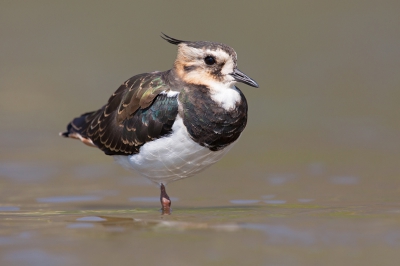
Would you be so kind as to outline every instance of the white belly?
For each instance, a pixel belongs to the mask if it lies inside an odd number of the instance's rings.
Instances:
[[[154,182],[163,184],[191,176],[205,169],[219,160],[230,150],[234,143],[219,151],[210,151],[209,149],[198,144],[191,139],[183,123],[182,118],[178,115],[177,119],[174,123],[172,129],[172,133],[168,136],[147,143],[140,148],[140,153],[128,156],[117,155],[113,156],[116,161],[128,169],[133,169]]]

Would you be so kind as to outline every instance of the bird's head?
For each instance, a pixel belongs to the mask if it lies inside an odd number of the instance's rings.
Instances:
[[[178,45],[178,53],[174,64],[174,68],[179,78],[188,83],[208,86],[214,83],[222,83],[228,86],[232,85],[237,82],[244,83],[253,87],[258,87],[258,84],[252,79],[237,69],[237,54],[232,48],[224,44],[205,41],[198,41],[194,42],[190,41],[184,41],[173,38],[164,34],[161,37],[170,43]]]

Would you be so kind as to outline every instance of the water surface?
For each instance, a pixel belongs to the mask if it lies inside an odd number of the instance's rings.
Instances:
[[[308,265],[397,265],[400,260],[400,106],[400,63],[399,4],[395,1],[324,1],[212,2],[160,2],[27,1],[0,3],[0,148],[0,265],[12,265]],[[167,190],[172,199],[172,216],[162,216],[160,212],[159,191],[151,182],[121,168],[109,157],[76,141],[59,138],[58,134],[73,117],[102,106],[117,87],[128,78],[141,72],[170,69],[177,49],[158,37],[162,31],[179,39],[220,41],[233,46],[237,51],[239,68],[259,83],[259,89],[238,85],[247,98],[249,106],[249,123],[239,141],[227,156],[216,165],[192,178],[169,184]]]

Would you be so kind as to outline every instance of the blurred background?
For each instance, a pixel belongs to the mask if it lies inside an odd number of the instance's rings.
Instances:
[[[52,220],[50,213],[64,211],[141,209],[149,213],[145,218],[159,219],[158,189],[143,178],[125,170],[100,151],[58,136],[71,119],[85,112],[98,109],[124,81],[135,74],[171,68],[176,55],[176,47],[159,38],[161,31],[177,39],[217,41],[232,46],[238,54],[238,68],[259,83],[259,89],[238,84],[249,102],[249,123],[240,140],[227,156],[214,166],[198,175],[169,185],[167,193],[174,198],[175,218],[187,222],[185,212],[195,216],[197,222],[215,223],[222,219],[218,214],[189,212],[209,208],[217,212],[226,208],[243,208],[230,222],[261,224],[267,240],[243,233],[249,257],[235,255],[243,247],[231,240],[237,237],[231,234],[199,239],[203,249],[214,248],[198,262],[233,265],[229,258],[237,262],[248,258],[257,265],[311,265],[320,258],[328,264],[328,258],[358,259],[366,264],[389,263],[399,256],[395,250],[400,246],[399,212],[400,176],[400,3],[396,1],[359,1],[20,1],[0,1],[0,210],[5,220],[18,213]],[[22,246],[18,242],[4,242],[7,251],[0,260],[11,265],[24,265],[36,256],[42,261],[64,265],[64,260],[54,260],[53,253],[65,258],[65,266],[77,262],[95,262],[94,258],[73,250],[67,255],[52,249],[52,242],[38,251],[29,246],[48,233],[44,228]],[[272,223],[312,228],[313,244],[321,252],[309,253],[302,242],[293,241],[291,232],[279,236],[279,251],[265,226]],[[13,239],[26,232],[27,220],[22,219],[17,227],[8,223],[0,233]],[[343,250],[341,240],[328,238],[338,233],[349,237],[360,245],[354,250]],[[303,206],[309,204],[321,220],[316,221],[312,215],[301,215]],[[188,249],[190,256],[200,255],[185,245],[189,239],[178,239],[176,245]],[[89,253],[92,238],[81,240]],[[346,216],[366,216],[364,220],[349,220]],[[191,261],[187,255],[182,257],[182,266]],[[365,239],[361,234],[372,231],[376,233]],[[230,242],[222,249],[215,241]],[[63,238],[71,237],[69,232],[61,230]],[[157,245],[146,238],[148,248]],[[345,217],[332,222],[328,217]],[[386,248],[371,248],[374,243]],[[275,215],[285,219],[276,221]],[[281,254],[291,254],[284,259]],[[104,243],[104,250],[111,249]]]

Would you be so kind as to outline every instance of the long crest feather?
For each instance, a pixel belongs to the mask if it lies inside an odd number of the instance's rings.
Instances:
[[[161,32],[162,33],[161,38],[162,38],[168,42],[175,45],[179,45],[181,43],[187,42],[185,41],[176,39],[169,36]]]

